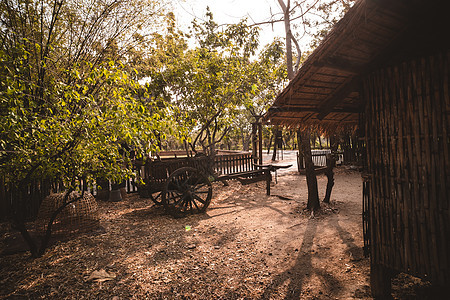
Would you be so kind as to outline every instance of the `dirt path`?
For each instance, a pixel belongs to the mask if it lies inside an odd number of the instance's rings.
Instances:
[[[364,298],[369,296],[368,279],[368,262],[362,255],[361,210],[361,180],[359,174],[351,173],[336,177],[336,188],[333,193],[333,201],[331,207],[324,207],[321,214],[313,218],[303,210],[306,204],[306,182],[304,176],[288,175],[278,177],[279,183],[272,188],[272,197],[267,197],[250,188],[241,187],[234,198],[230,197],[226,202],[232,204],[230,212],[235,218],[234,226],[243,230],[244,237],[250,237],[254,242],[256,263],[261,262],[259,269],[265,270],[266,280],[258,297],[278,299],[282,298],[305,299],[311,298],[332,299]],[[326,179],[320,175],[318,179],[320,191],[325,189]],[[248,201],[240,196],[240,193],[255,195],[255,201]],[[214,216],[215,211],[210,214]]]
[[[132,196],[128,201],[101,204],[102,222],[105,232],[100,234],[79,236],[69,241],[57,243],[45,256],[34,261],[27,258],[27,254],[18,254],[2,258],[1,284],[3,297],[16,296],[55,298],[101,297],[140,298],[145,296],[151,298],[267,298],[368,298],[368,271],[367,260],[362,257],[361,214],[361,180],[359,174],[343,171],[337,176],[332,205],[323,209],[321,214],[312,219],[303,210],[306,199],[306,185],[304,176],[292,175],[279,176],[277,185],[272,185],[272,196],[265,196],[264,182],[243,186],[233,181],[227,188],[220,183],[215,184],[214,197],[210,207],[206,214],[177,219],[164,215],[162,209],[152,206],[148,201]],[[92,272],[102,269],[113,275],[115,279],[101,282],[86,280]],[[326,183],[324,176],[319,176],[319,188],[323,191]]]
[[[133,196],[128,200],[115,203],[100,203],[103,231],[99,233],[79,236],[65,242],[58,242],[41,258],[32,260],[24,253],[0,257],[0,298],[91,299],[304,299],[370,299],[368,259],[362,255],[361,208],[361,177],[358,173],[341,168],[338,172],[330,206],[322,206],[322,212],[313,218],[304,209],[306,202],[306,177],[292,173],[278,177],[278,184],[272,186],[272,196],[266,196],[264,182],[243,186],[233,181],[227,188],[220,183],[215,183],[212,204],[205,214],[174,219],[164,214],[161,208],[153,206],[149,201]],[[88,279],[94,272],[104,270],[108,276],[95,280]],[[319,188],[323,197],[327,178],[318,175]]]

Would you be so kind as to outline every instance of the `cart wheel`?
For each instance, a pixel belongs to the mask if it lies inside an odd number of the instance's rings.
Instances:
[[[209,205],[212,197],[212,186],[209,179],[197,169],[189,167],[184,167],[174,171],[168,178],[162,193],[162,199],[165,209],[174,216],[183,216],[189,213],[193,213],[204,212]]]
[[[149,194],[151,200],[157,205],[162,205],[163,203],[162,197],[162,193],[160,190],[159,192],[151,193],[150,192],[150,196]]]

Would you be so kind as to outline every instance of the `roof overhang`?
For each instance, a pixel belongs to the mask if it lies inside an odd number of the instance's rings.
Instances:
[[[325,128],[354,128],[358,125],[359,117],[363,104],[361,93],[361,80],[363,76],[372,70],[388,57],[393,48],[397,47],[412,21],[413,6],[421,1],[385,0],[359,0],[333,28],[318,47],[313,52],[304,63],[285,89],[278,95],[273,105],[264,116],[265,123],[293,127],[319,125]]]

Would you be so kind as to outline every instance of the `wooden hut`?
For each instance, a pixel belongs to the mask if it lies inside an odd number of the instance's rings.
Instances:
[[[313,124],[329,130],[359,127],[365,146],[365,195],[364,216],[365,244],[370,248],[372,293],[376,296],[386,296],[390,291],[390,279],[392,274],[403,272],[426,279],[437,285],[450,286],[450,160],[449,146],[450,136],[450,20],[447,2],[434,0],[358,0],[345,16],[333,28],[317,49],[307,59],[294,78],[278,97],[265,116],[266,122],[293,127]]]

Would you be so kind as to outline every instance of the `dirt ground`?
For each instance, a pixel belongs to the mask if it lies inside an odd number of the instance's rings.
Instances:
[[[244,185],[231,181],[229,186],[214,182],[213,198],[207,213],[175,219],[165,214],[162,208],[153,205],[150,200],[132,195],[125,201],[100,203],[102,231],[80,235],[65,241],[60,241],[51,246],[43,257],[32,260],[27,253],[0,256],[0,299],[254,299],[370,299],[369,274],[369,260],[363,256],[363,247],[361,208],[361,177],[358,172],[342,167],[337,170],[331,205],[323,205],[321,210],[314,218],[305,209],[307,196],[305,176],[289,171],[277,176],[277,184],[272,183],[272,196],[265,196],[265,182]],[[394,282],[394,299],[415,299],[413,280]],[[319,175],[318,180],[321,199],[325,190],[326,176]],[[3,232],[2,239],[11,234]]]

